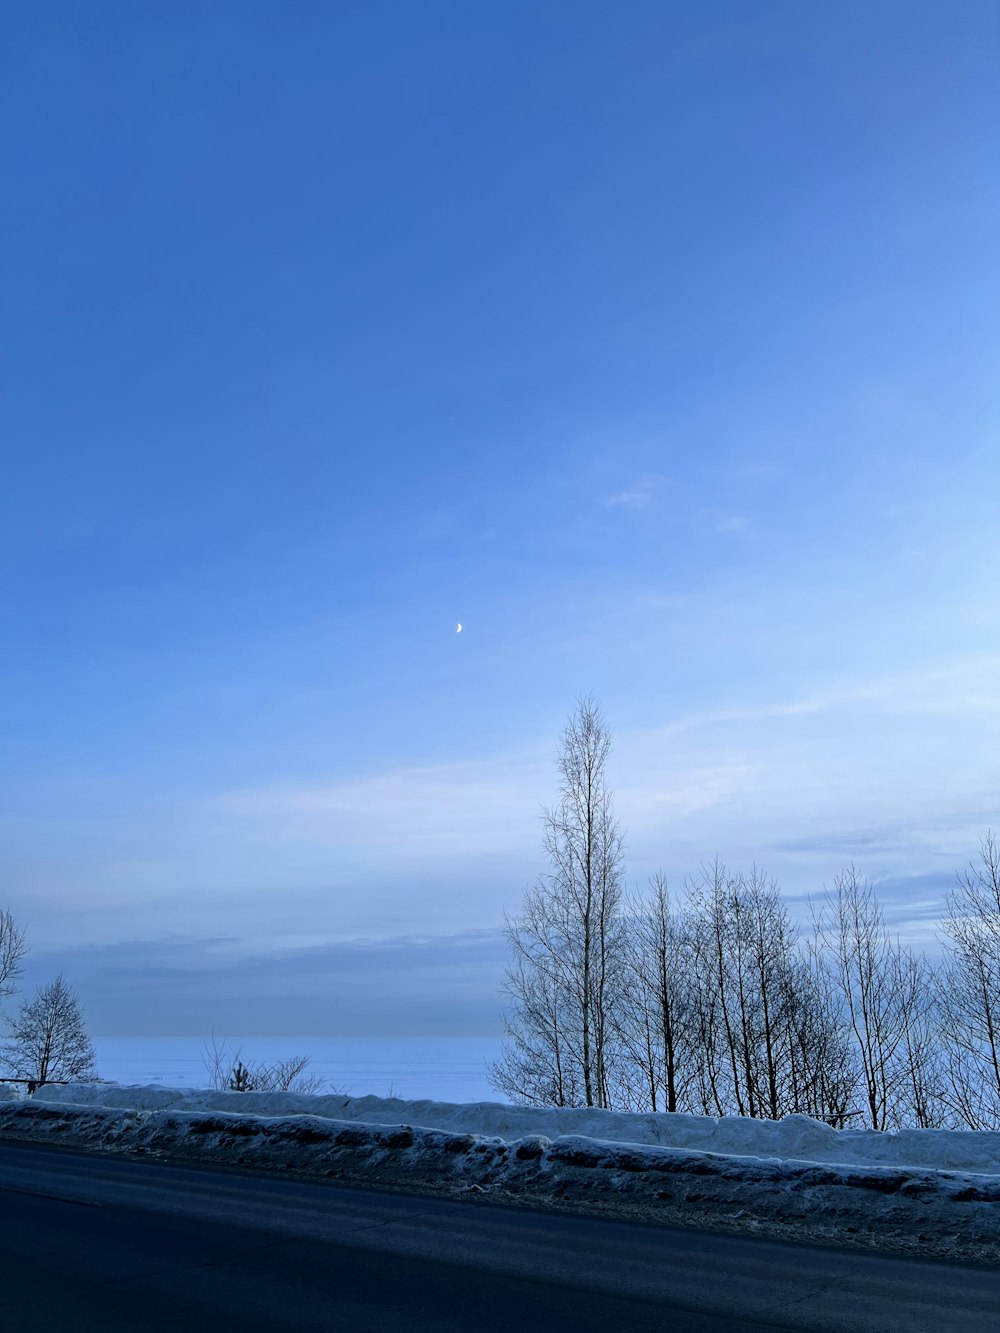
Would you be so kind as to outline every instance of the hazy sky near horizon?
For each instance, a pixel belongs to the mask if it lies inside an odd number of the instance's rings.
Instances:
[[[712,855],[769,868],[797,908],[848,860],[879,881],[895,926],[924,944],[951,879],[998,816],[1000,293],[1000,15],[991,0],[854,3],[468,3],[70,5],[41,2],[7,11],[0,53],[4,340],[0,546],[3,901],[29,929],[31,983],[63,968],[99,1032],[487,1033],[498,1028],[502,918],[541,869],[539,808],[554,798],[556,738],[578,695],[595,692],[617,734],[610,775],[627,838],[630,885],[662,865],[675,883]]]

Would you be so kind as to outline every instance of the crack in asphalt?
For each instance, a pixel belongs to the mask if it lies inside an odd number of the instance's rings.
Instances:
[[[825,1279],[814,1288],[797,1297],[777,1302],[759,1309],[758,1315],[763,1316],[783,1310],[812,1299],[827,1292],[830,1288],[852,1276],[849,1272],[844,1274],[832,1275]]]
[[[432,1215],[430,1212],[421,1212],[414,1214],[408,1214],[403,1217],[390,1217],[377,1222],[372,1223],[366,1226],[356,1228],[352,1234],[360,1234],[392,1225],[396,1225]]]
[[[0,1184],[0,1192],[29,1196],[86,1207],[99,1208],[104,1205],[96,1201],[69,1197],[47,1192]]]

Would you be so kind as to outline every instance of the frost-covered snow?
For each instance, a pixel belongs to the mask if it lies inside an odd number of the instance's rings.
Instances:
[[[678,1115],[635,1115],[597,1110],[525,1109],[491,1103],[455,1104],[385,1098],[213,1092],[100,1084],[42,1088],[32,1099],[0,1103],[0,1137],[300,1173],[310,1176],[424,1191],[459,1192],[599,1209],[646,1220],[758,1228],[823,1240],[841,1239],[1000,1263],[1000,1134],[912,1130],[895,1134],[840,1132],[801,1116],[774,1122]]]
[[[373,1097],[307,1096],[290,1093],[243,1093],[97,1084],[44,1087],[35,1098],[53,1103],[151,1111],[220,1112],[267,1117],[311,1116],[343,1122],[384,1126],[408,1126],[515,1141],[530,1135],[555,1140],[571,1135],[604,1143],[668,1148],[769,1160],[864,1166],[885,1166],[980,1173],[1000,1176],[1000,1131],[906,1130],[882,1133],[862,1130],[839,1131],[806,1116],[790,1116],[778,1122],[737,1117],[634,1113],[578,1108],[526,1108],[493,1103],[458,1104]]]

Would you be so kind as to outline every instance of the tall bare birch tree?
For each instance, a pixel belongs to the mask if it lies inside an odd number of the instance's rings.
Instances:
[[[623,971],[624,935],[621,920],[623,841],[605,771],[613,737],[595,699],[582,698],[563,732],[557,761],[560,778],[558,805],[543,812],[543,846],[551,868],[526,895],[520,916],[507,920],[511,958],[504,987],[514,1004],[507,1020],[508,1039],[491,1073],[494,1084],[503,1094],[538,1104],[611,1106],[616,1076],[614,1054],[616,1011]]]

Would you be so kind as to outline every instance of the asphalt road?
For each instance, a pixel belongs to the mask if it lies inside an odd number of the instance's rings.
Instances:
[[[703,1330],[766,1329],[950,1331],[1000,1329],[1000,1276],[989,1270],[579,1217],[489,1204],[356,1189],[27,1146],[0,1142],[0,1328],[66,1333],[222,1330],[226,1333],[328,1331],[422,1333],[460,1330],[594,1333],[598,1330]]]

